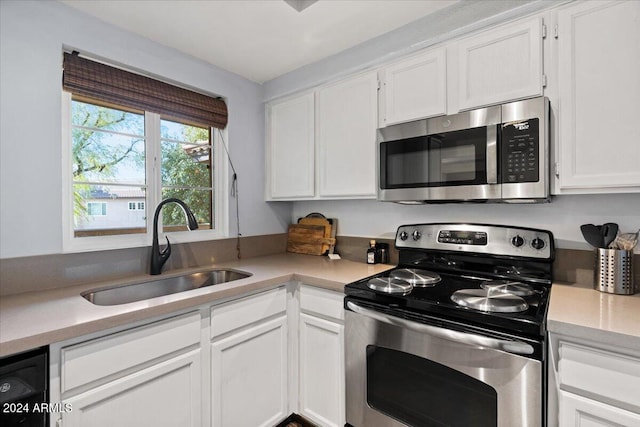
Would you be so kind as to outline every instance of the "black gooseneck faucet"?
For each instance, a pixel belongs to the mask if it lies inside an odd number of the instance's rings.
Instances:
[[[176,203],[181,207],[185,214],[187,221],[189,230],[194,230],[199,228],[195,216],[186,203],[179,199],[175,198],[167,198],[159,203],[155,211],[153,227],[153,239],[151,252],[150,271],[150,275],[159,275],[163,266],[170,256],[171,254],[171,246],[168,237],[165,236],[168,245],[162,250],[159,248],[158,233],[158,218],[162,207],[169,203]]]

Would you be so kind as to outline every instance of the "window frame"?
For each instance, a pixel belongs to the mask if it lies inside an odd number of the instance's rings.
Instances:
[[[72,125],[71,121],[72,93],[61,90],[62,94],[62,198],[63,252],[78,252],[150,246],[152,242],[153,224],[153,217],[156,207],[161,201],[161,190],[162,186],[160,172],[161,151],[160,140],[160,122],[162,118],[160,114],[144,111],[145,131],[146,197],[144,201],[147,212],[146,233],[79,237],[74,237],[73,208],[72,141]],[[213,159],[212,166],[213,193],[212,198],[215,229],[201,229],[193,231],[181,231],[163,232],[161,221],[158,230],[161,246],[166,234],[172,243],[183,243],[228,238],[228,209],[229,197],[228,184],[229,180],[228,165],[220,136],[227,142],[227,131],[211,127]]]

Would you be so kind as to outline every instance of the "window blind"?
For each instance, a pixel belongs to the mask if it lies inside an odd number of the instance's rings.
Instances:
[[[205,95],[147,77],[90,60],[79,56],[75,53],[64,53],[63,68],[63,88],[73,94],[139,110],[151,111],[178,120],[184,120],[192,124],[204,125],[224,129],[228,120],[227,106],[224,100]]]

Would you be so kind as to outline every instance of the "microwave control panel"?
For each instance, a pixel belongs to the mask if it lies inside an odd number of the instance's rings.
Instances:
[[[540,162],[539,149],[539,118],[506,123],[502,123],[501,136],[501,145],[502,149],[501,158],[502,183],[514,183],[535,182],[539,181]]]

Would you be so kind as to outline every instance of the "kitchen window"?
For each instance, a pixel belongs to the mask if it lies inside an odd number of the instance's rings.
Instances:
[[[187,232],[183,211],[175,204],[166,205],[162,211],[161,232],[171,233],[173,243],[226,237],[227,166],[221,145],[224,136],[220,122],[201,120],[207,115],[198,108],[195,113],[203,116],[193,118],[179,101],[162,100],[157,109],[152,98],[148,106],[143,98],[152,90],[158,91],[162,97],[166,88],[173,97],[174,86],[88,60],[73,54],[65,54],[63,84],[64,222],[64,249],[70,251],[150,245],[155,207],[164,199],[174,197],[184,200],[197,217],[199,230]],[[149,84],[143,95],[127,92],[127,87],[136,89]],[[112,89],[120,79],[134,79],[134,84],[124,81],[122,90]],[[117,78],[105,85],[99,80],[103,71],[107,79]],[[179,95],[193,93],[177,87]],[[197,94],[199,103],[204,95]],[[107,94],[100,92],[104,85]]]

